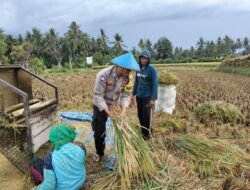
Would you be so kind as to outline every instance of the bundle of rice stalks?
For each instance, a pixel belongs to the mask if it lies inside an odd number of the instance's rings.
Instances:
[[[195,189],[201,189],[200,186],[200,180],[197,175],[191,170],[185,166],[185,163],[172,155],[167,153],[163,148],[159,153],[160,157],[160,164],[161,163],[158,170],[156,175],[152,176],[152,180],[146,181],[141,182],[134,187],[134,189],[139,190],[153,190],[151,189],[158,190],[173,190],[180,189],[178,190]],[[157,161],[159,158],[156,158]]]
[[[243,115],[239,109],[235,106],[231,104],[220,101],[212,101],[199,105],[195,110],[196,117],[200,120],[200,122],[204,123],[207,121],[212,121],[210,120],[216,121],[220,123],[232,123],[232,124],[236,123],[240,123],[244,121],[245,119]]]
[[[159,72],[158,82],[160,86],[176,85],[177,85],[179,80],[178,79],[176,76],[170,73],[166,72]]]
[[[174,132],[179,133],[180,133],[185,131],[185,127],[184,129],[183,125],[182,121],[181,121],[177,119],[174,118],[170,119],[165,119],[156,123],[155,128],[156,126],[155,130],[157,130],[161,131],[161,129],[169,129]]]
[[[241,150],[237,147],[230,144],[225,143],[221,141],[214,141],[203,138],[199,138],[192,136],[184,135],[174,140],[174,144],[178,150],[182,151],[188,158],[191,163],[191,167],[202,176],[206,177],[211,175],[215,173],[219,174],[228,173],[233,174],[239,165],[244,168],[250,169],[249,155],[247,155]]]
[[[108,174],[107,173],[105,177],[98,180],[92,188],[98,190],[106,189],[111,190],[123,189],[148,190],[163,190],[161,189],[168,190],[173,190],[178,189],[182,190],[191,189],[200,189],[200,180],[197,175],[191,170],[187,167],[185,165],[182,161],[172,155],[168,154],[168,151],[163,147],[164,145],[162,139],[158,137],[157,141],[155,140],[153,146],[158,148],[157,149],[153,148],[151,153],[153,153],[151,160],[157,165],[157,171],[153,170],[153,173],[145,175],[149,177],[142,179],[142,177],[131,179],[128,175],[128,179],[131,183],[130,187],[126,186],[122,186],[122,178],[120,174],[120,170]],[[127,155],[126,158],[128,162],[132,162],[129,160],[134,157],[133,155]],[[138,170],[142,173],[140,169],[135,165],[134,172]],[[124,164],[123,170],[128,170]]]
[[[139,124],[134,120],[130,118],[122,118],[117,117],[113,119],[113,126],[115,137],[115,148],[117,156],[117,161],[118,169],[117,174],[113,174],[99,181],[95,184],[94,189],[111,189],[117,187],[120,189],[131,189],[131,185],[134,183],[139,183],[145,181],[149,181],[153,175],[157,174],[157,167],[153,159],[153,146],[149,145],[142,137]],[[105,183],[110,180],[110,183]]]
[[[125,120],[117,118],[113,120],[113,124],[115,133],[115,140],[117,155],[117,159],[119,164],[118,167],[118,171],[121,177],[121,185],[125,187],[125,186],[129,186],[130,182],[129,179],[135,179],[140,181],[149,179],[150,175],[154,174],[157,170],[153,158],[152,148],[142,137],[140,130],[140,126],[137,122],[130,120]]]

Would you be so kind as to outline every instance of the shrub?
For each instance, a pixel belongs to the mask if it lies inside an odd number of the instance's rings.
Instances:
[[[46,67],[43,61],[43,60],[36,58],[32,58],[29,62],[29,69],[36,74],[40,74],[44,71]]]

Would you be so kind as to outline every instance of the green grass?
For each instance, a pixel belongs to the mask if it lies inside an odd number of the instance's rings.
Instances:
[[[162,64],[152,64],[153,66],[157,68],[161,68],[163,67],[167,69],[168,70],[210,70],[215,68],[220,65],[221,62],[207,62],[201,63],[203,62],[199,62],[197,63],[180,63]],[[104,65],[102,66],[93,66],[92,69],[102,69],[112,65]]]
[[[224,60],[216,69],[215,71],[229,73],[241,74],[242,75],[250,76],[250,55],[245,55],[247,56],[243,56],[229,59]]]
[[[231,73],[239,74],[243,75],[250,76],[250,67],[240,67],[224,66],[220,66],[214,70],[218,72]]]
[[[90,71],[90,72],[94,70],[90,68],[81,68],[77,69],[73,68],[75,69],[62,69],[58,70],[50,69],[45,70],[44,72],[40,74],[40,76],[45,77],[52,75],[60,75],[58,76],[70,73],[77,73],[86,72]]]
[[[217,68],[221,63],[222,62],[198,62],[196,63],[178,63],[160,64],[152,64],[154,67],[159,68],[166,68],[167,70],[174,71],[190,70],[197,71],[205,71]],[[84,68],[72,68],[74,69],[64,68],[59,69],[55,68],[51,69],[47,69],[40,74],[42,76],[47,76],[51,74],[56,74],[60,75],[61,74],[68,73],[81,72],[91,70],[99,70],[113,65],[111,64],[107,65],[94,65],[90,67]]]
[[[163,64],[152,64],[156,67],[179,67],[188,66],[186,67],[192,66],[190,67],[194,66],[207,67],[212,67],[220,65],[221,62],[198,62],[196,63],[179,63]]]
[[[226,66],[222,66],[220,62],[206,62],[202,63],[183,63],[163,64],[153,64],[153,66],[159,69],[163,68],[167,70],[168,71],[212,71],[230,73],[240,74],[248,76],[250,76],[250,68],[248,67],[238,67]],[[45,77],[52,74],[60,75],[65,73],[84,72],[88,71],[99,70],[107,67],[112,65],[105,65],[101,66],[100,65],[96,66],[91,66],[93,67],[82,69],[84,68],[78,69],[63,69],[59,70],[49,69],[42,73],[41,76]]]

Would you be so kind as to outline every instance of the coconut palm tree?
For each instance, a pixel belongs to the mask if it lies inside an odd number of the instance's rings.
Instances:
[[[57,62],[58,68],[61,69],[61,64],[63,56],[62,50],[62,46],[61,41],[58,35],[53,28],[50,28],[48,32],[45,34],[44,45],[46,52],[54,58]]]
[[[122,53],[127,46],[125,45],[124,45],[122,37],[119,33],[116,33],[114,37],[115,41],[110,43],[114,44],[113,48],[116,53],[118,54]]]

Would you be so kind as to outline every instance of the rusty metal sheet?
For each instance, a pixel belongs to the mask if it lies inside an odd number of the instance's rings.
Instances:
[[[32,92],[32,79],[31,75],[23,70],[19,69],[21,70],[18,70],[17,74],[18,80],[17,79],[18,83],[17,81],[18,88],[28,94],[29,100],[33,99]]]
[[[14,105],[18,103],[19,103],[19,96],[15,93],[5,87],[1,85],[0,84],[0,88],[1,104],[3,108]],[[17,86],[17,79],[15,75],[15,71],[13,70],[0,70],[0,79],[2,79],[10,84],[14,86]]]

